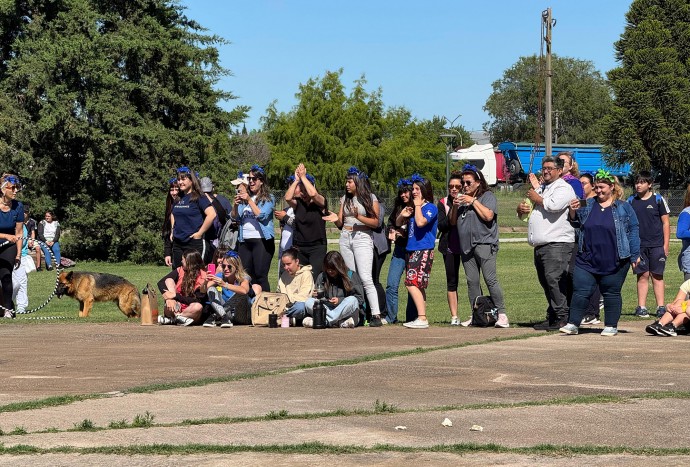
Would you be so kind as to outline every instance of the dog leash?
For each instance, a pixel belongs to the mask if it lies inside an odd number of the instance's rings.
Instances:
[[[12,310],[0,305],[0,310],[9,311],[15,314],[30,314],[40,310],[46,306],[55,297],[59,283],[59,275],[61,270],[51,249],[42,241],[22,236],[17,238],[25,241],[32,240],[45,248],[50,254],[51,259],[50,264],[55,263],[55,269],[56,273],[55,284],[53,290],[46,300],[40,305],[32,309],[23,311],[18,311]],[[26,319],[64,319],[64,317],[43,317],[37,318],[23,318]],[[12,242],[6,241],[0,245],[0,248]]]

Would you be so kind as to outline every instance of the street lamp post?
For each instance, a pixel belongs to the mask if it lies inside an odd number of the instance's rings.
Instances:
[[[459,131],[453,128],[454,123],[462,116],[459,113],[451,122],[447,117],[443,116],[444,120],[449,123],[448,128],[444,128],[444,132],[440,136],[446,145],[446,187],[448,183],[450,176],[450,154],[453,148],[453,142],[459,135],[461,143],[460,145],[462,146],[462,137]]]

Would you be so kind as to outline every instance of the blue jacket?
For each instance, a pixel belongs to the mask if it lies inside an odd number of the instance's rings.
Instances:
[[[275,235],[274,228],[274,209],[275,201],[272,194],[270,201],[264,201],[257,204],[260,210],[259,214],[256,218],[260,225],[262,238],[265,239],[273,239]],[[236,220],[240,222],[239,236],[238,241],[243,242],[243,224],[242,220],[243,216],[243,211],[246,209],[251,209],[248,204],[240,204],[238,207],[238,216]]]
[[[632,263],[640,257],[639,223],[636,215],[630,204],[620,200],[616,200],[612,205],[612,210],[616,232],[618,257],[620,260],[627,259]],[[589,198],[587,202],[586,206],[578,209],[575,223],[575,227],[581,230],[587,219],[595,203],[595,198]],[[584,234],[578,235],[578,254],[583,251]]]
[[[676,237],[682,240],[682,247],[678,258],[678,262],[680,270],[685,273],[690,273],[690,207],[686,207],[679,215],[677,224]]]

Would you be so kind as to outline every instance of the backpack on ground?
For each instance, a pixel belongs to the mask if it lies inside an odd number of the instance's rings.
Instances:
[[[490,296],[477,296],[474,301],[471,325],[479,327],[487,327],[494,326],[497,320],[498,311]]]

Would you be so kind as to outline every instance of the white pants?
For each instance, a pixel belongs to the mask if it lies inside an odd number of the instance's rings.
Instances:
[[[21,266],[18,268],[13,270],[12,276],[13,290],[13,300],[15,303],[15,311],[20,312],[25,311],[28,306],[28,297],[27,293],[28,285],[28,280],[26,270]]]
[[[339,242],[340,252],[348,268],[356,272],[361,279],[367,300],[367,302],[371,308],[371,315],[380,315],[380,310],[378,300],[378,295],[373,280],[372,273],[374,253],[373,234],[369,231],[354,231],[342,230]]]

